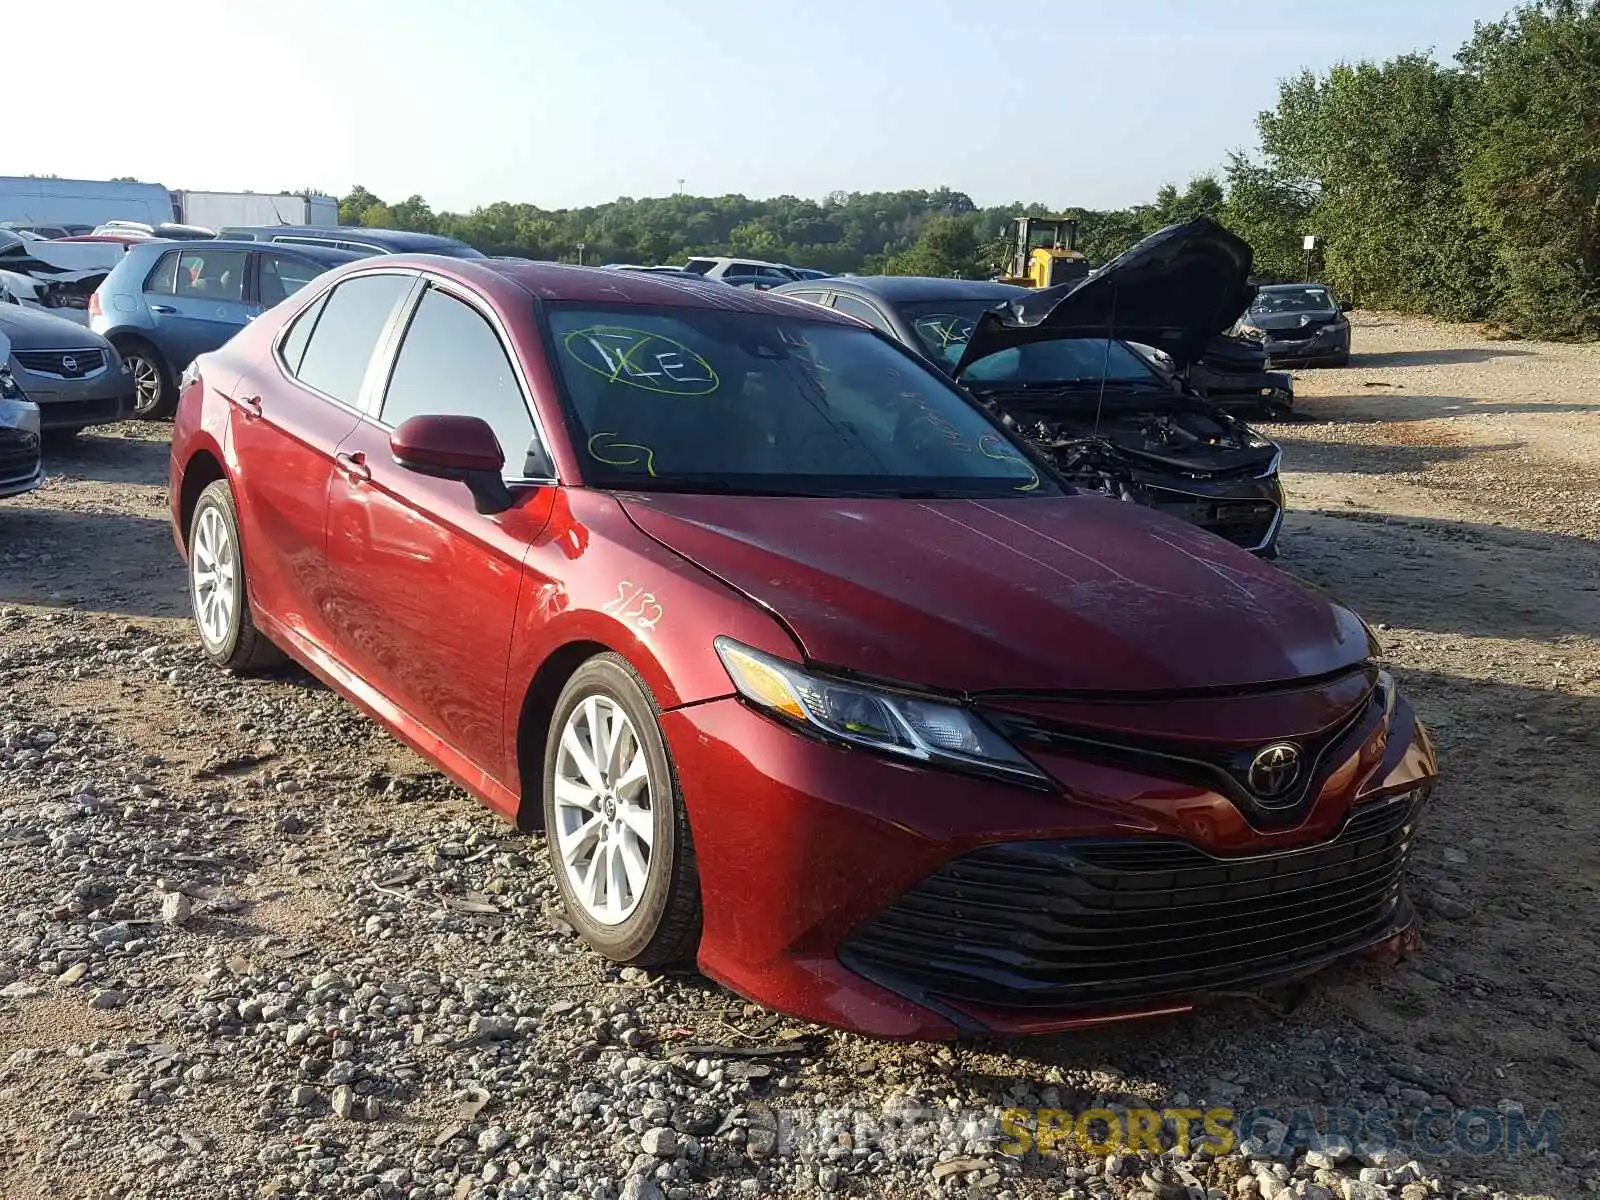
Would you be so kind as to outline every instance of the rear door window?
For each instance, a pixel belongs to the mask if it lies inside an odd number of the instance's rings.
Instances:
[[[391,429],[413,416],[429,414],[479,416],[494,430],[506,459],[505,474],[514,479],[529,476],[524,459],[535,436],[532,419],[507,351],[490,323],[470,305],[431,286],[423,295],[400,346],[379,417]]]
[[[883,332],[891,333],[887,320],[874,307],[853,297],[840,294],[835,296],[833,307],[839,311],[870,324]]]
[[[247,256],[245,251],[202,251],[181,251],[178,256],[174,295],[178,297],[238,303],[243,301]]]
[[[146,294],[170,296],[174,294],[179,251],[170,251],[162,256],[144,281],[143,290]]]
[[[297,374],[311,334],[315,327],[317,319],[328,298],[326,294],[316,300],[294,320],[280,344],[280,355],[291,374]]]
[[[415,283],[413,275],[377,274],[349,279],[337,285],[322,304],[321,312],[305,346],[296,375],[301,382],[353,408],[360,405],[362,386],[377,343],[397,304],[407,296]]]
[[[271,307],[293,294],[327,269],[324,265],[297,258],[269,252],[260,254],[259,287],[260,304]]]

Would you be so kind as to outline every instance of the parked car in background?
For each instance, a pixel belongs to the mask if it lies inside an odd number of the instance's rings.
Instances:
[[[10,355],[9,340],[0,331],[0,498],[15,496],[37,488],[44,480],[42,461],[40,416],[38,407],[30,400],[13,378],[7,365]]]
[[[124,246],[84,243],[71,239],[50,240],[26,237],[16,231],[0,230],[0,304],[21,306],[68,318],[80,324],[87,324],[89,298],[123,254]]]
[[[52,240],[91,232],[93,226],[88,224],[41,224],[22,221],[2,221],[0,228],[23,235],[31,234],[48,240]]]
[[[1238,335],[1264,345],[1270,366],[1348,366],[1351,351],[1350,304],[1337,302],[1332,292],[1322,284],[1278,284],[1261,286],[1233,331]]]
[[[219,230],[218,237],[234,240],[248,240],[305,246],[318,246],[338,249],[364,256],[401,253],[430,254],[469,259],[481,259],[487,257],[471,246],[456,239],[428,234],[353,226],[349,227],[278,226],[244,227],[229,226]]]
[[[718,256],[688,258],[681,269],[712,278],[721,278],[727,276],[752,277],[764,277],[774,280],[774,285],[791,281],[799,278],[794,269],[784,264],[752,259]]]
[[[158,238],[170,240],[208,240],[216,237],[215,231],[209,228],[170,222],[153,223],[124,220],[113,220],[104,223],[94,229],[92,233],[107,236],[123,236],[139,238]]]
[[[897,1039],[1036,1033],[1191,1007],[1197,998],[1304,975],[1346,955],[1403,944],[1417,924],[1404,879],[1436,771],[1431,744],[1355,613],[1227,543],[1147,508],[1063,489],[1028,445],[922,357],[837,312],[762,295],[598,269],[415,256],[353,262],[322,278],[195,364],[175,417],[168,493],[201,652],[222,669],[259,670],[289,654],[502,814],[543,830],[567,921],[611,960],[653,966],[695,957],[705,973],[751,999],[818,1021]],[[980,316],[974,354],[1004,328]]]
[[[603,269],[645,273],[661,276],[674,277],[704,282],[708,280],[707,276],[675,267],[627,264],[609,264]]]
[[[828,278],[832,277],[832,273],[810,268],[790,267],[789,269],[798,280],[810,280]]]
[[[793,281],[786,278],[770,275],[725,274],[720,276],[702,276],[700,278],[714,280],[731,286],[759,290],[769,290]]]
[[[897,276],[869,276],[788,284],[773,294],[819,303],[864,322],[919,352],[952,376],[1010,427],[1036,444],[1061,474],[1074,484],[1180,517],[1261,556],[1274,557],[1284,509],[1278,446],[1177,380],[1118,338],[1107,338],[1105,324],[1083,324],[1062,307],[1091,289],[1117,285],[1084,281],[1041,291],[997,282]],[[1120,327],[1132,339],[1158,325],[1192,331],[1217,318],[1206,316],[1222,297],[1244,285],[1235,252],[1248,267],[1248,248],[1201,228],[1184,235],[1186,272],[1202,257],[1210,269],[1205,277],[1186,274],[1183,283],[1194,312],[1161,312],[1160,281],[1136,278],[1149,258],[1118,259],[1095,277],[1102,281],[1113,273],[1131,286],[1120,307]],[[1029,325],[996,316],[1017,305],[1035,305],[1044,318]],[[1187,366],[1191,356],[1178,344],[1156,347]],[[979,329],[985,334],[975,351],[971,341]]]
[[[361,256],[354,253],[317,245],[270,244],[219,239],[203,242],[177,243],[153,240],[131,248],[90,298],[89,326],[109,340],[128,363],[134,386],[133,415],[153,419],[170,416],[177,402],[177,380],[196,356],[223,344],[249,322],[327,270]]]
[[[0,305],[0,329],[12,347],[6,363],[14,381],[40,410],[40,427],[45,437],[70,438],[89,426],[116,422],[133,414],[134,378],[111,343],[99,334],[60,316],[18,306]]]

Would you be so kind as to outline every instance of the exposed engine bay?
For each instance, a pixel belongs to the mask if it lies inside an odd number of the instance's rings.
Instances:
[[[1109,393],[1102,407],[1094,394],[1075,391],[1068,394],[980,393],[980,400],[1006,424],[1046,452],[1056,467],[1069,475],[1084,466],[1097,477],[1115,463],[1131,471],[1177,472],[1186,478],[1211,478],[1258,475],[1270,471],[1279,448],[1217,407],[1174,394],[1152,397],[1149,404],[1137,403],[1143,397],[1123,391]]]
[[[979,400],[1006,425],[1038,447],[1065,480],[1075,487],[1166,512],[1259,553],[1273,554],[1282,505],[1281,487],[1277,478],[1278,447],[1217,406],[1188,394],[1109,388],[1102,399],[1095,388],[1066,391],[978,392]]]

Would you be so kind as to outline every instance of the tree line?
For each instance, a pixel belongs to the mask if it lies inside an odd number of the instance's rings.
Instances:
[[[1456,320],[1487,320],[1527,337],[1600,338],[1600,0],[1535,0],[1496,22],[1482,23],[1449,63],[1425,51],[1298,74],[1282,82],[1275,107],[1257,116],[1258,153],[1233,153],[1220,171],[1160,189],[1151,202],[1115,211],[1021,203],[983,208],[951,188],[752,199],[740,195],[631,198],[580,208],[546,210],[530,204],[499,202],[464,213],[434,212],[420,195],[390,204],[359,186],[339,203],[342,222],[447,234],[492,254],[574,262],[581,242],[585,262],[673,263],[696,254],[732,254],[843,272],[985,277],[1010,257],[1003,233],[1016,215],[1062,213],[1080,219],[1080,247],[1099,264],[1165,224],[1203,214],[1217,218],[1252,243],[1260,278],[1297,279],[1308,267],[1302,239],[1317,237],[1311,272],[1361,304]]]

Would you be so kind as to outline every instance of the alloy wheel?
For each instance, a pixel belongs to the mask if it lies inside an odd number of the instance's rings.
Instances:
[[[213,505],[202,509],[194,532],[190,558],[190,570],[196,619],[202,635],[211,646],[221,646],[229,636],[238,602],[238,566],[234,540],[222,512]]]
[[[625,922],[639,904],[649,878],[654,830],[653,787],[648,758],[634,726],[624,709],[607,695],[590,694],[572,710],[561,733],[554,774],[554,800],[558,865],[586,914],[600,925],[615,926]]]
[[[148,412],[156,406],[160,399],[162,383],[159,369],[155,362],[141,354],[125,355],[125,360],[132,373],[135,390],[135,410],[140,413]]]

